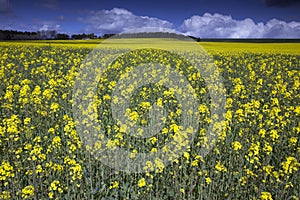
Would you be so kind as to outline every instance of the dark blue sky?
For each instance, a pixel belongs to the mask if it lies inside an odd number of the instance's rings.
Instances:
[[[19,0],[0,0],[0,29],[10,29],[26,31],[48,30],[52,29],[70,34],[85,32],[93,32],[99,35],[106,33],[115,33],[125,31],[132,28],[155,27],[173,29],[177,31],[200,37],[287,37],[300,38],[300,0],[190,0],[180,1],[154,0],[148,1],[144,0],[112,0],[108,1],[98,0],[73,1],[69,0],[62,1],[54,0],[29,0],[25,1]]]

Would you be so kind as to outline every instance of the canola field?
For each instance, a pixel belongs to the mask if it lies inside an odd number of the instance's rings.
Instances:
[[[78,83],[82,84],[87,78],[81,69],[83,64],[89,64],[86,58],[92,54],[97,63],[109,61],[109,56],[105,56],[101,61],[91,52],[102,41],[33,41],[31,42],[0,42],[0,199],[170,199],[300,199],[300,191],[300,47],[298,43],[263,44],[243,43],[199,43],[207,52],[222,79],[222,86],[207,83],[202,76],[191,63],[182,61],[182,57],[166,51],[150,48],[136,49],[115,59],[103,73],[98,82],[94,83],[95,93],[74,88]],[[162,126],[158,133],[147,137],[142,137],[143,131],[137,128],[135,137],[129,134],[130,125],[122,125],[115,119],[111,105],[123,105],[122,99],[113,95],[119,79],[125,78],[137,65],[153,61],[181,73],[194,89],[185,92],[175,87],[168,88],[159,83],[144,85],[133,90],[133,85],[121,85],[121,94],[129,98],[129,108],[124,108],[124,114],[128,122],[144,127],[150,124],[153,116],[160,118]],[[135,161],[140,152],[145,152],[155,156],[157,152],[163,152],[159,157],[140,163],[144,166],[136,173],[129,173],[109,166],[110,158],[96,153],[100,149],[112,152],[119,148],[124,149],[129,153],[129,163]],[[187,96],[190,91],[194,92],[199,106],[195,113],[189,110],[191,115],[196,113],[199,127],[195,130],[189,126],[186,130],[181,124],[191,119],[185,117],[183,108],[175,93]],[[82,136],[89,137],[89,131],[77,126],[78,123],[89,123],[91,117],[100,124],[96,140],[90,145]],[[214,92],[224,96],[224,112],[210,115],[215,106],[211,96]],[[83,108],[76,104],[79,96],[93,99],[93,104]],[[166,117],[148,114],[153,107],[158,110],[164,108]],[[115,55],[121,48],[119,44],[105,50],[107,55]],[[213,130],[220,130],[211,141],[207,131],[214,121]],[[81,122],[74,117],[74,105],[80,109]],[[195,51],[185,46],[186,54],[193,58]],[[163,160],[164,153],[168,155],[168,165]],[[195,131],[192,142],[189,134]],[[204,65],[204,75],[209,67]],[[146,74],[135,77],[137,81]],[[209,150],[205,154],[201,149],[205,148]],[[211,81],[216,77],[208,76]]]

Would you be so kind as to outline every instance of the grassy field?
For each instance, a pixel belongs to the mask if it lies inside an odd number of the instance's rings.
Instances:
[[[250,199],[300,199],[300,179],[299,175],[300,161],[300,103],[300,43],[228,43],[208,42],[192,43],[155,39],[142,39],[138,44],[130,39],[121,41],[86,40],[54,41],[26,41],[0,42],[0,199]],[[168,88],[159,83],[142,85],[133,90],[133,83],[118,86],[118,80],[128,77],[128,73],[140,64],[155,62],[177,71],[187,79],[193,90],[199,104],[196,111],[199,127],[195,132],[193,140],[189,143],[191,129],[184,129],[182,124],[190,119],[184,117],[184,107],[177,98],[176,93],[188,98],[188,93],[175,87]],[[164,123],[158,133],[149,137],[136,137],[129,134],[130,126],[120,124],[114,117],[111,105],[125,105],[121,98],[116,98],[113,91],[118,87],[122,88],[121,93],[129,99],[129,108],[124,108],[127,121],[145,128],[152,119],[149,113],[153,107],[165,108],[167,115],[162,119]],[[112,152],[119,148],[129,152],[129,161],[134,162],[140,152],[147,152],[154,155],[161,150],[170,154],[168,165],[163,162],[163,156],[145,162],[141,173],[129,173],[112,168],[106,163],[103,155],[97,155],[97,151]],[[83,139],[89,131],[77,125],[84,122],[88,128],[91,118],[99,124],[97,137],[92,145],[86,143]],[[224,93],[226,103],[224,113],[211,114],[216,106],[211,95]],[[91,85],[74,91],[75,84],[88,85],[88,78],[90,74],[102,72],[102,77]],[[201,73],[189,62],[182,61],[182,57],[176,56],[176,52],[191,59],[200,60],[203,66]],[[85,97],[94,101],[87,108],[73,103],[79,101],[73,97]],[[206,84],[218,78],[209,64],[214,64],[221,77],[223,88],[216,84]],[[211,141],[207,131],[212,123],[212,130],[219,130],[215,136],[215,140]],[[106,70],[93,68],[94,64],[104,65],[112,58],[116,59],[108,65]],[[83,121],[79,121],[74,116],[74,106],[79,109]],[[134,79],[140,84],[148,74],[142,74]],[[200,52],[210,57],[208,63],[202,62]],[[149,71],[154,77],[162,75],[155,71]],[[86,71],[82,70],[85,64],[90,66]],[[205,154],[200,150],[205,148],[210,150]],[[175,148],[169,149],[167,143],[172,144]],[[88,89],[93,87],[97,89],[93,92]],[[133,51],[125,52],[121,49],[129,49]],[[164,50],[173,50],[171,54]]]

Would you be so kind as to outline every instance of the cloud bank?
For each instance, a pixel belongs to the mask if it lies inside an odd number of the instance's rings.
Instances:
[[[58,25],[54,25],[44,24],[43,26],[39,28],[39,31],[46,31],[55,30],[59,30],[60,26],[61,25],[56,24]]]
[[[196,15],[184,20],[181,26],[177,30],[187,35],[203,38],[300,38],[300,22],[287,22],[275,19],[273,19],[265,23],[256,23],[250,18],[248,18],[241,20],[234,19],[230,16],[219,14],[214,14],[206,13],[202,16]],[[176,32],[172,23],[168,21],[146,16],[138,16],[125,9],[119,8],[115,8],[108,10],[90,11],[87,18],[80,18],[80,21],[87,24],[85,31],[90,32],[94,32],[98,34],[109,33],[116,33],[127,32],[131,30],[138,32],[151,32],[155,31]]]
[[[142,31],[144,27],[146,29],[152,28],[165,29],[172,29],[173,24],[167,21],[156,18],[145,16],[139,16],[135,15],[131,12],[125,9],[119,8],[114,8],[110,10],[91,11],[88,17],[78,19],[82,22],[88,24],[86,31],[92,32],[109,33],[118,33],[131,30],[132,29],[138,29]]]
[[[248,18],[242,20],[238,20],[234,19],[230,16],[219,14],[214,14],[206,13],[202,16],[195,15],[184,21],[180,28],[182,32],[188,35],[205,38],[300,38],[300,22],[287,22],[273,19],[265,23],[255,23],[252,19]]]

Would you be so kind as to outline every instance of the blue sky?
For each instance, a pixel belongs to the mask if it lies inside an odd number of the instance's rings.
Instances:
[[[182,1],[153,0],[149,1],[143,0],[109,0],[111,1],[97,0],[74,1],[68,0],[63,1],[55,0],[0,0],[0,29],[28,31],[49,30],[55,30],[69,34],[82,33],[93,33],[100,35],[107,33],[118,33],[137,28],[141,29],[149,27],[153,27],[163,29],[169,29],[186,34],[204,38],[300,38],[300,0],[188,0]]]

